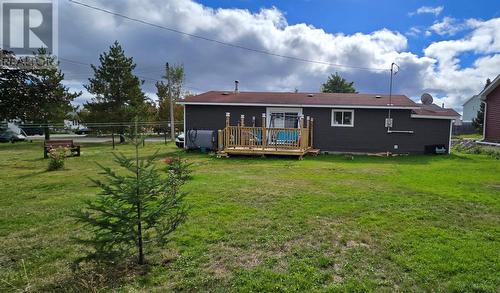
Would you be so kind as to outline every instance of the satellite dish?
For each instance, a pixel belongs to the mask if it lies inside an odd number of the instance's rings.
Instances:
[[[429,105],[431,105],[433,103],[433,99],[432,95],[429,94],[429,93],[425,93],[421,95],[421,100],[422,104]]]

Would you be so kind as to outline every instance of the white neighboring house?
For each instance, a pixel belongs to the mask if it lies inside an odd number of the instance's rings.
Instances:
[[[465,122],[471,122],[476,118],[482,102],[480,96],[481,95],[474,95],[466,101],[463,105],[463,110],[462,121]]]

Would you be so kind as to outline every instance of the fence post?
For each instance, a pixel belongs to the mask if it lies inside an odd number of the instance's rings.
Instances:
[[[245,125],[245,116],[246,115],[242,114],[240,116],[240,123],[241,127],[244,127]]]
[[[115,149],[115,139],[114,132],[114,128],[112,128],[112,145],[114,151]]]

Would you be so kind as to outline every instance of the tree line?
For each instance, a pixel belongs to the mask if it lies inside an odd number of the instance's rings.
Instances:
[[[189,94],[182,89],[185,75],[183,65],[166,66],[162,77],[165,81],[159,81],[155,84],[158,98],[156,102],[147,96],[142,90],[143,81],[133,73],[136,65],[132,57],[127,57],[121,45],[116,41],[110,47],[108,51],[99,55],[99,65],[91,65],[93,75],[83,87],[94,96],[84,104],[78,115],[82,123],[109,123],[117,126],[105,128],[105,130],[112,130],[119,134],[125,133],[127,126],[123,125],[132,122],[136,117],[141,121],[149,122],[170,120],[170,131],[173,139],[175,133],[174,122],[183,119],[183,109],[180,105],[176,105],[174,101]],[[71,105],[73,101],[83,93],[71,92],[69,88],[63,84],[64,75],[58,67],[59,63],[42,48],[34,56],[36,63],[48,65],[31,68],[18,68],[14,66],[0,65],[0,121],[19,121],[43,125],[46,139],[50,138],[49,124],[58,124],[66,118],[69,113],[77,109]],[[13,52],[2,50],[2,58],[17,59]],[[124,141],[122,134],[120,141]]]

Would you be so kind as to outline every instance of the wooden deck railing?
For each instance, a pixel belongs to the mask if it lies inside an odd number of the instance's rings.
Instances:
[[[239,126],[229,126],[229,119],[226,119],[226,127],[218,132],[218,147],[219,151],[231,149],[265,150],[269,150],[273,149],[278,150],[294,150],[305,151],[313,147],[312,120],[308,117],[305,125],[302,116],[299,122],[299,128],[273,128],[249,126],[244,126],[244,116]],[[265,116],[263,113],[263,125],[265,125]]]

